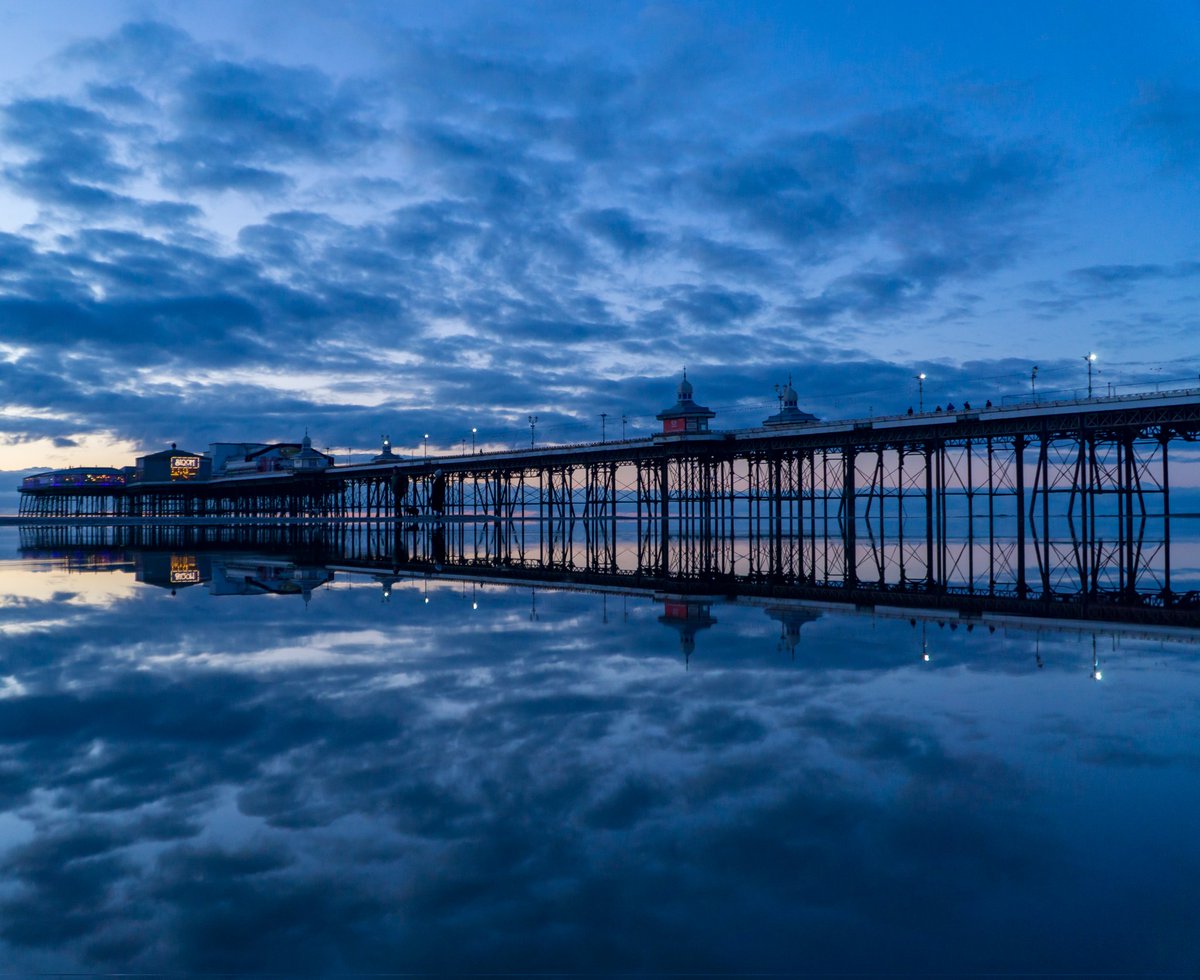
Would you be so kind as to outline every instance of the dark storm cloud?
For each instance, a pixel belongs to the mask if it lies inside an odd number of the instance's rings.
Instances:
[[[127,109],[145,109],[150,107],[150,101],[144,95],[133,86],[128,84],[107,85],[103,84],[89,84],[86,89],[89,99],[94,103]]]
[[[33,241],[25,237],[9,233],[0,233],[0,274],[8,279],[17,273],[23,273],[32,267],[37,258],[37,250]]]
[[[223,340],[242,329],[256,327],[261,320],[258,310],[245,300],[234,295],[172,296],[143,301],[132,300],[119,303],[55,303],[0,299],[0,314],[4,317],[12,339],[57,343],[64,346],[97,345],[107,347],[138,346],[143,364],[166,361],[187,342],[193,362],[202,357],[203,347],[208,346],[217,361],[225,356]]]
[[[186,32],[161,22],[151,21],[138,21],[125,24],[108,37],[77,42],[65,50],[64,57],[69,61],[92,63],[109,72],[129,75],[140,80],[167,77],[184,69],[201,53],[199,47]]]
[[[613,108],[629,109],[639,81],[633,74],[589,58],[557,59],[530,53],[481,49],[411,34],[400,37],[396,58],[396,75],[388,80],[413,97],[429,103],[431,119],[459,113],[487,115],[502,124],[499,128],[523,131],[524,135],[589,148],[594,152],[610,145],[609,128],[618,123]]]
[[[957,276],[969,273],[972,267],[969,258],[963,255],[947,256],[920,253],[884,268],[871,268],[870,263],[861,271],[836,278],[819,294],[796,305],[791,310],[803,323],[825,324],[847,313],[859,319],[870,319],[903,313],[932,298],[942,285]]]
[[[583,212],[578,220],[582,227],[593,236],[609,245],[626,258],[641,254],[653,247],[657,237],[643,227],[627,210],[619,208],[606,208]]]
[[[801,144],[771,152],[760,151],[729,163],[718,163],[701,169],[691,177],[697,188],[714,203],[745,221],[750,228],[768,231],[790,247],[804,247],[809,258],[820,259],[828,256],[831,245],[850,236],[856,220],[848,201],[841,199],[851,182],[850,161],[813,159],[821,154],[807,153]],[[844,156],[850,156],[850,145],[840,141]],[[827,150],[827,141],[822,138],[813,142]]]
[[[970,247],[973,253],[988,254],[990,249],[1007,250],[1018,220],[1051,186],[1060,167],[1049,149],[1020,144],[999,144],[962,134],[932,109],[898,114],[860,123],[853,134],[874,178],[866,194],[888,234],[911,247]]]
[[[71,360],[70,384],[65,384],[53,354],[39,369],[25,363],[0,365],[0,390],[11,405],[32,407],[34,414],[23,416],[16,412],[0,421],[0,430],[18,441],[42,437],[68,439],[91,429],[90,420],[100,419],[115,432],[125,433],[147,446],[193,438],[201,450],[208,441],[235,439],[247,432],[278,433],[278,437],[296,439],[308,423],[325,438],[342,445],[355,433],[377,432],[379,411],[350,404],[319,404],[299,392],[289,399],[266,387],[242,384],[219,384],[180,391],[173,386],[149,384],[136,394],[112,392],[112,362],[76,355]]]
[[[1023,305],[1035,315],[1050,318],[1085,308],[1101,301],[1136,297],[1139,290],[1149,289],[1160,283],[1180,282],[1200,277],[1200,264],[1191,260],[1171,264],[1153,263],[1097,265],[1072,270],[1060,280],[1031,283],[1031,296]]]
[[[82,176],[99,183],[119,184],[132,175],[131,169],[115,162],[109,137],[118,129],[108,118],[98,113],[60,99],[25,99],[9,103],[4,109],[3,133],[10,142],[37,156],[41,168],[57,170],[65,176]]]
[[[142,202],[111,189],[126,182],[137,171],[116,161],[112,139],[120,134],[120,127],[102,114],[60,99],[21,99],[9,103],[3,110],[2,132],[9,144],[23,150],[27,157],[23,162],[8,164],[3,171],[4,178],[17,189],[39,201],[86,213],[107,214],[129,210],[137,212]]]
[[[178,190],[235,190],[276,196],[295,186],[293,179],[284,172],[242,162],[236,148],[227,142],[202,136],[180,138],[163,143],[158,150],[159,163],[164,167],[164,183]]]
[[[177,191],[232,189],[276,196],[295,185],[289,169],[302,162],[331,162],[351,156],[379,139],[382,130],[361,90],[351,83],[336,83],[316,69],[222,59],[180,31],[163,24],[148,22],[127,25],[107,39],[76,44],[68,51],[67,59],[105,71],[107,81],[86,86],[91,101],[139,121],[120,124],[93,110],[61,100],[20,100],[7,107],[9,139],[37,153],[34,160],[8,170],[8,179],[38,200],[79,208],[115,210],[130,202],[117,196],[105,196],[97,185],[113,185],[131,176],[131,171],[112,160],[110,137],[120,134],[131,152],[165,188]]]
[[[1099,287],[1109,287],[1119,289],[1143,282],[1158,280],[1184,279],[1200,276],[1200,262],[1181,262],[1173,265],[1151,264],[1094,266],[1073,270],[1072,275],[1083,282]]]
[[[716,240],[695,230],[688,229],[683,232],[677,246],[680,256],[694,263],[705,275],[746,277],[764,284],[774,284],[785,268],[783,257],[777,256],[770,250],[762,247],[750,247],[736,242]]]
[[[368,117],[365,102],[349,89],[336,86],[321,72],[260,63],[240,64],[227,61],[201,62],[178,81],[169,114],[178,136],[160,142],[156,152],[164,169],[163,182],[174,189],[234,189],[264,193],[280,193],[293,183],[284,171],[263,166],[262,162],[333,161],[353,154],[380,137],[382,129]]]
[[[695,186],[749,226],[772,234],[810,259],[828,259],[872,236],[882,236],[900,255],[891,261],[864,259],[855,271],[839,276],[818,293],[798,300],[790,309],[805,323],[822,324],[845,317],[861,322],[907,312],[930,302],[947,285],[993,271],[1013,257],[1019,246],[1017,230],[1026,206],[1050,186],[1055,162],[1023,147],[996,147],[956,134],[935,113],[916,111],[875,119],[835,132],[780,142],[768,151],[692,176]]]
[[[296,69],[262,63],[240,64],[224,61],[200,65],[183,78],[177,93],[179,104],[175,117],[189,128],[220,132],[223,138],[239,143],[254,145],[260,153],[292,159],[296,156],[319,158],[335,157],[379,137],[379,127],[364,118],[365,107],[361,99],[347,89],[335,86],[325,74],[312,69]]]
[[[762,299],[753,293],[710,288],[702,289],[680,285],[672,291],[673,295],[663,303],[664,308],[685,318],[703,327],[721,327],[750,318],[762,310],[765,305]]]

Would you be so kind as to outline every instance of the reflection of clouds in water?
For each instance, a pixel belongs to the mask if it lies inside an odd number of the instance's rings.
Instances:
[[[416,647],[412,640],[397,645],[390,635],[380,630],[368,629],[326,634],[309,643],[272,646],[236,653],[177,652],[163,655],[148,655],[139,659],[148,666],[164,667],[171,663],[197,669],[229,670],[261,672],[340,665],[361,664],[381,665],[394,662],[398,647]]]
[[[1100,936],[1092,950],[1062,949],[1061,934],[1082,934],[1146,873],[1131,864],[1098,868],[1091,853],[1112,796],[1063,793],[1063,781],[1100,766],[1119,779],[1135,752],[1168,759],[1153,769],[1168,786],[1196,764],[1195,720],[1172,720],[1174,747],[1165,746],[1160,711],[1200,686],[1187,660],[1157,674],[1137,661],[1117,663],[1114,700],[1097,701],[1074,638],[1054,643],[1050,669],[1037,672],[1024,637],[938,632],[936,670],[917,663],[909,624],[830,615],[804,625],[795,663],[777,649],[779,627],[759,610],[718,606],[720,624],[700,635],[686,672],[677,634],[658,622],[662,606],[637,599],[602,623],[599,597],[538,591],[539,621],[528,620],[529,592],[494,588],[478,612],[447,588],[432,603],[380,604],[377,587],[325,590],[313,601],[139,592],[133,607],[71,606],[50,629],[2,649],[0,671],[25,689],[0,707],[0,802],[35,831],[4,851],[0,930],[18,964],[208,971],[461,970],[742,970],[1109,966],[1153,955],[1167,967],[1196,946],[1181,930],[1172,943],[1118,945]],[[1064,742],[1047,750],[1044,708],[1053,707]],[[1183,880],[1153,906],[1197,897]],[[1177,865],[1196,869],[1196,850],[1182,848]],[[48,618],[47,602],[34,600],[28,612]]]
[[[112,604],[135,597],[139,590],[131,575],[59,570],[48,570],[47,564],[31,563],[25,567],[12,567],[0,561],[0,609],[4,609],[6,617],[11,609],[27,605],[31,602],[52,600],[56,603],[90,607]]]

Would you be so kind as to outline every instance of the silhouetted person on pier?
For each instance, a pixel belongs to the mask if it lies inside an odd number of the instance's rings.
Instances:
[[[963,407],[964,410],[969,411],[971,407],[969,401],[965,401]]]
[[[940,405],[939,405],[934,409],[935,413],[941,413],[942,409]]]
[[[914,414],[914,410],[911,406],[907,409],[907,413],[910,417]]]
[[[987,408],[991,408],[993,407],[992,403],[990,399],[988,399],[985,406]]]
[[[947,408],[947,412],[955,411],[955,407],[952,403],[948,403]]]

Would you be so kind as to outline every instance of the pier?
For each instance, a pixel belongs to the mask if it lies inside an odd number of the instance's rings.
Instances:
[[[991,587],[1008,582],[1016,596],[1052,592],[1064,568],[1085,591],[1140,592],[1150,574],[1156,592],[1171,596],[1171,464],[1200,435],[1200,389],[1152,394],[835,421],[800,421],[727,431],[683,430],[669,417],[661,434],[640,439],[404,458],[385,452],[371,462],[283,472],[201,476],[201,465],[173,456],[169,478],[21,487],[20,517],[25,521],[80,518],[410,522],[444,519],[538,526],[545,561],[569,537],[562,529],[576,522],[588,525],[587,547],[602,556],[615,551],[618,522],[631,522],[643,557],[669,554],[664,542],[683,527],[715,543],[749,540],[768,566],[783,567],[785,550],[795,551],[795,575],[839,579],[851,588],[865,582],[893,582],[938,588],[956,577]]]

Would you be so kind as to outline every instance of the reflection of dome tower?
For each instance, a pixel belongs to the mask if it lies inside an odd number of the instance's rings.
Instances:
[[[791,375],[784,386],[776,388],[780,398],[781,406],[780,412],[764,420],[763,425],[769,427],[788,425],[816,421],[817,417],[798,408],[798,395],[792,384]]]
[[[399,580],[397,576],[391,574],[383,573],[372,576],[382,587],[382,592],[381,601],[385,603],[389,602],[394,588]]]
[[[690,657],[695,648],[695,634],[716,624],[718,620],[709,613],[711,602],[684,598],[663,599],[665,613],[657,618],[659,622],[680,632],[680,647],[685,657],[685,664],[690,662]]]
[[[709,431],[709,420],[717,414],[706,407],[697,405],[694,400],[694,388],[687,378],[685,369],[677,391],[677,403],[655,415],[657,419],[663,421],[663,434],[671,434],[701,433]]]
[[[769,606],[764,610],[770,618],[781,623],[779,646],[780,651],[787,652],[793,660],[799,643],[801,626],[820,618],[821,612],[793,606]]]

